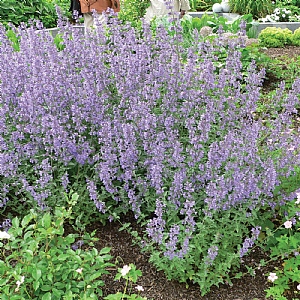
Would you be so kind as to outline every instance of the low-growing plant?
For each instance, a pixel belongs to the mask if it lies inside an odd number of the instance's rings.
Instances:
[[[296,78],[298,78],[300,74],[299,70],[300,62],[300,57],[291,58],[287,56],[283,56],[275,59],[270,59],[264,64],[266,68],[266,78],[271,77],[273,80],[274,85],[280,83],[278,82],[284,81],[285,83],[286,89],[290,89],[292,86]],[[268,65],[265,64],[268,63]]]
[[[287,294],[290,289],[300,292],[300,235],[299,231],[300,201],[300,194],[298,191],[296,201],[290,202],[284,206],[275,208],[277,212],[265,227],[262,232],[265,236],[262,240],[261,246],[266,250],[270,252],[270,261],[276,261],[280,260],[281,264],[273,271],[268,274],[268,280],[274,284],[266,290],[266,296],[274,299],[287,300]],[[297,185],[299,188],[299,171],[298,169],[297,178],[298,180]],[[293,297],[297,297],[297,293],[291,296]]]
[[[99,251],[95,248],[91,248],[96,240],[93,236],[86,233],[83,238],[75,234],[64,235],[64,229],[65,221],[69,219],[72,213],[72,205],[68,208],[56,208],[52,216],[49,211],[41,215],[32,210],[21,220],[16,216],[12,221],[12,225],[6,234],[5,238],[2,237],[0,244],[2,251],[0,257],[0,294],[2,300],[25,299],[68,299],[99,299],[103,294],[101,289],[104,285],[102,278],[103,274],[108,274],[107,267],[115,266],[109,261],[113,258],[109,254],[110,248],[104,248]],[[85,249],[77,248],[72,247],[78,237],[89,246]],[[71,200],[73,206],[78,202],[78,194],[73,194]]]
[[[112,294],[105,297],[104,300],[121,300],[125,299],[136,300],[145,300],[148,298],[141,297],[140,294],[144,289],[143,287],[139,285],[135,286],[135,292],[137,292],[137,294],[133,292],[133,287],[132,283],[136,283],[138,279],[142,274],[140,270],[137,270],[134,264],[128,264],[130,265],[125,265],[121,268],[118,268],[118,272],[115,277],[115,280],[120,281],[118,280],[125,279],[126,283],[123,291],[121,292],[117,292],[116,294]],[[127,294],[128,290],[130,295]]]
[[[300,28],[298,28],[294,31],[293,35],[292,40],[293,45],[298,46],[300,46]]]
[[[291,45],[293,42],[293,35],[292,31],[287,28],[281,29],[283,28],[273,27],[267,27],[261,31],[258,36],[258,38],[260,41],[260,45],[264,47],[275,47],[273,48],[279,47],[283,47],[286,45]]]

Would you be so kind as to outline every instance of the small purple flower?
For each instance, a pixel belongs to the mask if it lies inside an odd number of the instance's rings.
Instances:
[[[84,241],[83,240],[79,240],[77,241],[71,245],[72,250],[76,251],[76,250],[80,248],[84,245]]]
[[[214,261],[218,254],[218,250],[219,250],[218,246],[215,245],[211,246],[208,250],[208,255],[207,255],[205,263],[209,265],[212,265]]]

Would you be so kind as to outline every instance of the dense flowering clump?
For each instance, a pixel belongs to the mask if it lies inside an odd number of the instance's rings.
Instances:
[[[252,245],[244,236],[249,234],[247,228],[259,220],[256,213],[261,209],[272,209],[279,203],[292,199],[293,195],[278,194],[274,199],[274,189],[280,184],[280,180],[293,172],[293,167],[299,163],[299,140],[297,131],[290,131],[300,88],[298,79],[287,96],[281,95],[282,87],[273,101],[283,108],[277,111],[269,110],[258,117],[256,113],[263,73],[256,70],[254,62],[245,74],[242,70],[241,51],[244,42],[243,33],[230,40],[221,35],[211,43],[195,35],[193,46],[187,49],[181,47],[181,29],[173,36],[169,36],[163,27],[157,28],[155,39],[148,25],[144,25],[142,39],[130,25],[120,26],[114,17],[107,29],[99,28],[87,35],[66,26],[59,31],[63,39],[63,51],[58,51],[49,33],[32,28],[16,31],[20,38],[20,51],[14,51],[2,28],[0,35],[0,177],[0,207],[17,198],[20,206],[35,203],[44,210],[60,204],[58,198],[69,189],[80,191],[82,204],[77,209],[82,218],[87,207],[93,207],[111,220],[120,214],[132,210],[136,218],[147,217],[148,221],[145,238],[148,246],[153,246],[153,261],[163,269],[169,277],[176,277],[183,281],[191,278],[203,288],[210,282],[223,282],[231,265],[237,265],[241,254]],[[226,61],[220,62],[217,53],[226,46],[227,52]],[[231,260],[221,268],[213,269],[224,260]],[[178,269],[167,267],[173,259]],[[203,279],[214,275],[213,281]],[[253,232],[251,242],[257,235]],[[236,249],[242,245],[241,253]]]

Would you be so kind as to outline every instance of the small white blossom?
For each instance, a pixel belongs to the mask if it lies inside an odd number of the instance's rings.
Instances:
[[[21,284],[24,283],[25,276],[21,276],[20,280],[16,281],[17,288],[16,286],[15,290],[17,292],[18,291]]]
[[[268,281],[269,279],[272,283],[273,282],[277,279],[278,279],[278,275],[277,277],[276,273],[270,273],[268,277]]]
[[[127,275],[131,268],[130,266],[126,265],[124,266],[123,267],[120,272],[121,272],[121,274],[123,277]]]
[[[0,231],[0,239],[10,239],[11,237],[11,235],[4,231]]]
[[[289,229],[292,228],[292,222],[291,221],[288,221],[284,222],[284,224],[285,228]]]
[[[144,288],[141,286],[139,285],[135,287],[139,292],[144,291]]]
[[[297,194],[296,192],[297,199],[295,203],[296,204],[300,204],[300,192],[298,192]]]
[[[298,290],[300,290],[300,283],[297,287]]]
[[[83,270],[83,268],[79,268],[75,271],[80,274],[81,274]]]

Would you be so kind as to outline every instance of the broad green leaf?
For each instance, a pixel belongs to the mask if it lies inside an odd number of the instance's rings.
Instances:
[[[48,293],[44,294],[41,299],[42,300],[51,300],[52,299],[51,294],[49,291]]]

